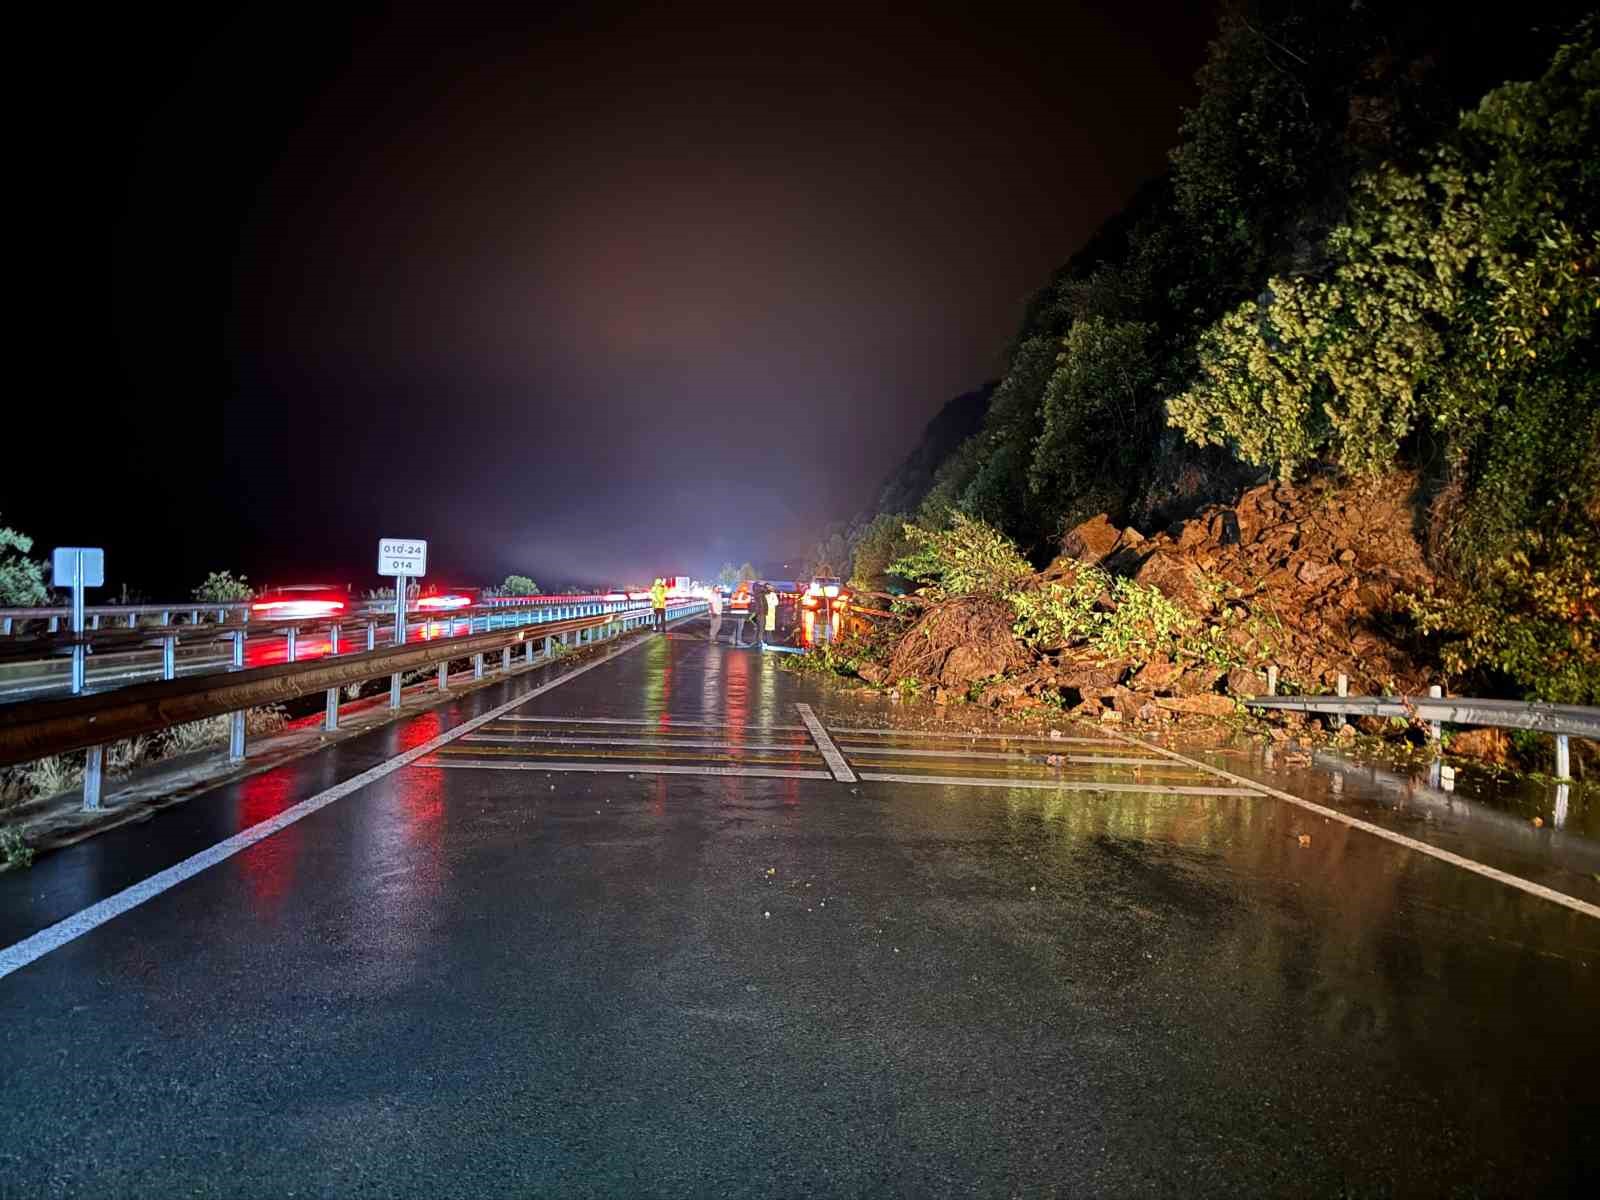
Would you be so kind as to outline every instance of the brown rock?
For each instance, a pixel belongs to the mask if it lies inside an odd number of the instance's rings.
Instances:
[[[1111,698],[1112,705],[1124,721],[1131,722],[1138,720],[1141,708],[1150,701],[1151,697],[1141,695],[1124,687],[1117,687]]]
[[[1495,728],[1484,728],[1471,730],[1454,735],[1449,744],[1450,754],[1476,759],[1498,765],[1504,764],[1508,755],[1510,742],[1506,731]]]
[[[1166,659],[1157,659],[1145,664],[1129,682],[1129,686],[1140,692],[1153,693],[1170,691],[1182,672],[1181,665]]]
[[[1092,721],[1097,721],[1104,707],[1098,699],[1093,697],[1088,697],[1069,710],[1071,716]]]
[[[857,674],[863,679],[872,684],[881,684],[886,677],[887,673],[886,669],[880,665],[873,663],[863,663],[857,669]]]
[[[1208,606],[1205,594],[1201,588],[1201,574],[1196,568],[1167,552],[1158,550],[1151,554],[1140,567],[1135,577],[1136,582],[1157,588],[1166,596],[1182,605],[1195,614],[1204,612]]]
[[[1162,708],[1176,712],[1214,717],[1231,716],[1236,710],[1235,702],[1231,698],[1213,693],[1199,695],[1164,698],[1156,698],[1155,703]]]
[[[1061,542],[1062,554],[1081,561],[1092,564],[1099,563],[1114,551],[1121,537],[1120,531],[1111,523],[1107,515],[1102,513],[1081,523],[1066,533]]]
[[[1266,680],[1262,675],[1255,671],[1244,668],[1237,668],[1228,672],[1226,679],[1226,687],[1229,694],[1242,699],[1266,695]]]
[[[1203,694],[1214,691],[1217,684],[1222,677],[1222,672],[1211,666],[1196,666],[1186,671],[1171,684],[1169,689],[1179,696],[1189,696]]]

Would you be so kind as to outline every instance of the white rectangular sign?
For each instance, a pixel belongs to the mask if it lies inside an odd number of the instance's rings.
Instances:
[[[104,548],[59,547],[54,550],[52,558],[52,585],[59,588],[68,588],[79,582],[86,587],[104,587]],[[83,578],[75,581],[78,557],[81,553]]]
[[[404,576],[410,578],[418,578],[426,575],[427,541],[418,539],[384,538],[379,541],[377,574],[384,576]]]

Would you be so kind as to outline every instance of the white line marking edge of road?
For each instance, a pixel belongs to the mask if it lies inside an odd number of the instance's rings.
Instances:
[[[538,686],[419,745],[292,806],[275,815],[83,909],[62,920],[0,950],[0,980],[5,977],[199,873],[346,796],[385,777],[513,709],[652,640],[645,635]]]
[[[1326,818],[1527,893],[1593,918],[1600,918],[1600,907],[1578,898],[1361,819],[1288,792],[1244,777],[1155,744],[1117,735],[1130,744],[1155,751],[1167,757],[1202,769],[1212,774],[1247,786],[1259,794],[1266,794]]]

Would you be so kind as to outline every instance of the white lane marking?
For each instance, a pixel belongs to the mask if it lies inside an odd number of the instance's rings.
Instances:
[[[1042,790],[1145,793],[1163,795],[1191,795],[1253,797],[1259,793],[1246,790],[1204,786],[1160,786],[1148,784],[1026,778],[949,776],[868,772],[862,771],[859,778],[865,782],[912,783],[995,788],[1028,788]]]
[[[1568,908],[1590,917],[1600,918],[1600,907],[1567,894],[1465,857],[1282,790],[1249,779],[1163,747],[1128,738],[1126,743],[1155,751],[1169,758],[1198,767],[1216,776],[1244,784],[1259,793],[1267,794],[1319,815],[1522,891]]]
[[[815,754],[814,746],[807,740],[785,743],[760,743],[690,740],[613,739],[485,733],[476,733],[467,736],[464,741],[512,743],[534,749],[542,747],[556,748],[563,746],[612,746],[645,747],[667,750],[685,748],[763,751],[779,751],[803,754]]]
[[[1019,751],[991,752],[972,750],[929,750],[889,746],[838,743],[838,748],[843,752],[855,755],[889,758],[896,757],[916,757],[996,760],[1032,763],[1042,765],[1047,755],[1037,751]],[[1164,765],[1164,760],[1157,757],[1139,757],[1066,754],[1061,756],[1064,761],[1081,764],[1102,763],[1116,765]]]
[[[453,758],[434,760],[418,764],[419,769],[453,769],[601,773],[645,775],[729,776],[818,780],[828,781],[832,778],[828,772],[819,770],[777,768],[673,765],[646,762],[632,763],[591,763],[523,760],[499,761]]]
[[[205,870],[360,789],[404,767],[511,710],[649,641],[642,637],[570,671],[359,774],[290,807],[285,810],[104,899],[0,951],[0,979]]]
[[[1114,746],[1122,744],[1114,739],[1073,736],[1054,738],[1032,735],[983,732],[884,729],[860,727],[830,727],[829,732],[833,734],[850,735],[870,735],[889,738],[933,738],[949,740],[980,739],[1038,743],[1044,745],[1075,744],[1108,745]]]
[[[777,725],[752,725],[727,722],[702,722],[671,720],[644,720],[617,718],[514,715],[502,718],[507,721],[585,725],[611,725],[655,728],[665,732],[677,729],[721,729],[734,728],[754,733],[762,733],[774,731],[803,732],[807,729],[804,725],[783,724]]]
[[[805,703],[798,703],[795,707],[836,781],[850,783],[856,782],[856,776],[829,736],[809,705]]]

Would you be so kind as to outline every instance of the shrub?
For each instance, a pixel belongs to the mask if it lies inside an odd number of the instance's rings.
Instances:
[[[914,549],[888,567],[889,572],[925,585],[924,591],[936,598],[963,595],[1008,596],[1034,573],[1013,542],[985,522],[956,511],[948,528],[930,531],[913,525],[904,526],[904,534]]]
[[[49,603],[49,595],[44,583],[43,563],[25,557],[34,545],[31,538],[15,530],[0,525],[0,603],[9,606],[41,606]]]
[[[518,574],[509,574],[501,585],[499,591],[503,596],[533,596],[541,594],[538,586],[530,577]]]
[[[255,594],[244,575],[234,576],[228,571],[212,571],[202,583],[193,590],[192,595],[195,600],[213,603],[230,603],[250,600]]]

